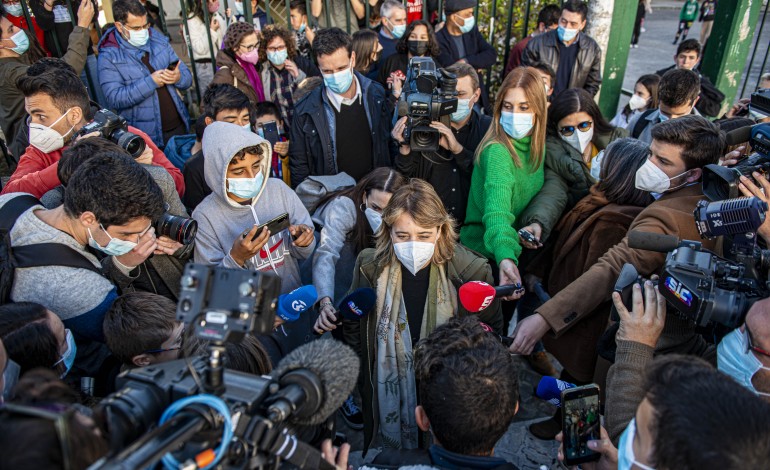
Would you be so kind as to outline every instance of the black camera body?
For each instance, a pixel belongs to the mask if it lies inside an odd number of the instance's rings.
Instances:
[[[456,76],[437,66],[431,57],[413,57],[410,61],[406,76],[406,80],[398,104],[399,117],[408,116],[407,124],[404,131],[404,139],[409,142],[412,151],[421,152],[436,152],[439,147],[440,133],[429,125],[436,120],[450,126],[449,115],[457,110],[457,80]]]
[[[128,131],[127,121],[122,117],[114,113],[107,109],[102,109],[95,113],[93,121],[85,125],[80,131],[80,135],[85,135],[95,132],[99,132],[102,136],[118,145],[125,150],[134,158],[138,158],[145,150],[146,144],[143,138],[133,133]]]
[[[740,197],[741,194],[737,186],[741,176],[752,177],[753,171],[764,175],[770,172],[770,123],[753,125],[750,132],[750,145],[755,153],[742,160],[734,166],[730,167],[721,166],[717,164],[705,165],[703,172],[703,194],[712,201],[718,201]]]

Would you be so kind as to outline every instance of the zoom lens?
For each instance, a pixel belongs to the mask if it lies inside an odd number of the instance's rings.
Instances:
[[[139,136],[130,132],[120,129],[116,129],[111,136],[111,140],[129,153],[135,159],[139,157],[144,151],[146,147],[145,141]]]
[[[197,222],[193,219],[184,217],[176,216],[166,212],[158,221],[155,226],[156,236],[165,236],[185,245],[192,243],[197,232]]]

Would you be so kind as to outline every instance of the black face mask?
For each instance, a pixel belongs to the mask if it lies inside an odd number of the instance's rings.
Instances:
[[[408,47],[408,51],[414,56],[421,56],[425,55],[428,51],[429,41],[412,40],[408,40],[407,43]]]

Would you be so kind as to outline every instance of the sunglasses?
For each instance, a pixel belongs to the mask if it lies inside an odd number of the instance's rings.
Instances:
[[[576,128],[581,132],[585,132],[589,131],[592,127],[593,121],[585,121],[580,123],[576,126],[565,126],[560,128],[559,131],[562,136],[568,137],[574,134]]]
[[[770,357],[770,352],[766,351],[765,350],[754,345],[752,340],[752,336],[747,326],[745,326],[744,331],[747,337],[747,354],[749,350],[750,350],[758,354],[768,357]]]

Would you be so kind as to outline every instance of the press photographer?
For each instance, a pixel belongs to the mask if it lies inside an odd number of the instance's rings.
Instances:
[[[434,152],[414,149],[404,135],[411,118],[408,114],[398,120],[391,134],[399,144],[399,154],[396,159],[396,166],[405,176],[420,178],[429,182],[435,189],[448,211],[460,225],[464,221],[466,211],[475,151],[491,123],[491,118],[480,114],[474,108],[480,97],[480,84],[478,75],[471,65],[458,62],[445,70],[456,77],[457,105],[456,110],[449,115],[449,126],[445,114],[427,124],[436,134],[424,136],[437,141],[437,148]],[[407,84],[404,89],[405,95],[409,93]]]
[[[135,151],[140,144],[131,134],[139,135],[146,145],[145,151],[136,157],[138,163],[161,166],[173,177],[179,195],[184,193],[184,181],[180,170],[173,166],[146,134],[137,129],[123,124],[116,126],[117,115],[107,116],[103,111],[92,115],[88,93],[80,78],[72,72],[63,69],[53,73],[46,73],[35,76],[26,75],[19,78],[17,85],[25,97],[25,105],[30,121],[30,144],[2,193],[25,192],[38,197],[61,184],[57,175],[57,166],[65,146],[71,145],[80,135],[82,128],[88,124],[92,135],[114,134],[117,141],[121,136],[129,149]],[[95,123],[90,122],[96,117],[100,118]],[[99,125],[100,121],[108,126]]]

